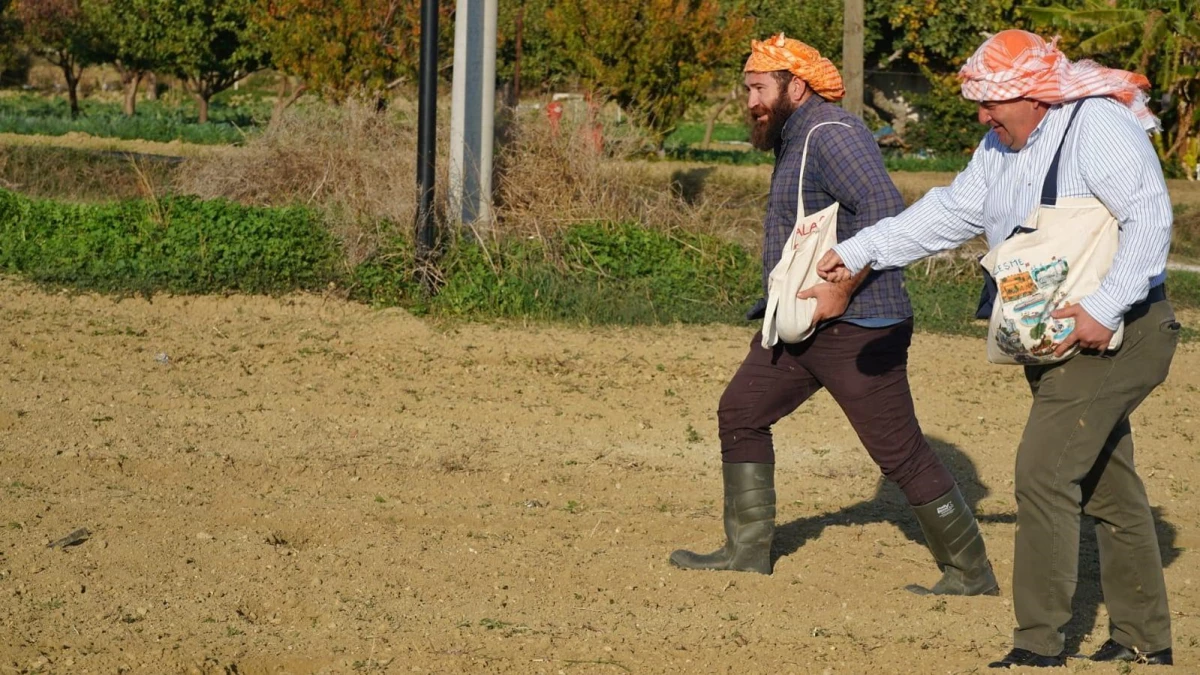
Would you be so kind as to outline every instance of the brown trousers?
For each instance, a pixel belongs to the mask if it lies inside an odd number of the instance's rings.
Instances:
[[[954,479],[930,447],[917,422],[907,376],[907,354],[914,328],[911,320],[884,328],[866,328],[839,321],[825,326],[806,342],[794,345],[780,344],[769,350],[761,347],[761,334],[756,334],[745,359],[722,396],[717,410],[723,462],[774,463],[771,425],[792,412],[824,386],[844,412],[869,454],[887,478],[898,484],[912,506],[929,503],[954,487]]]

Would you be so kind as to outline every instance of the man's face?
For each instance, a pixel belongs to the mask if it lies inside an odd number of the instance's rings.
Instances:
[[[781,83],[781,78],[773,73],[746,73],[744,79],[747,95],[747,123],[750,129],[750,139],[752,146],[760,150],[769,151],[774,149],[780,140],[784,124],[795,110],[797,105],[791,100],[789,88],[794,85]],[[791,82],[790,76],[785,81]]]
[[[978,104],[978,118],[980,122],[995,130],[1000,141],[1011,150],[1018,151],[1025,147],[1029,137],[1045,115],[1047,109],[1045,105],[1030,99],[1019,98],[1005,101],[986,101]]]

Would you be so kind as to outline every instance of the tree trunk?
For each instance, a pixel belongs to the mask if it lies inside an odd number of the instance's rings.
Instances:
[[[82,72],[76,73],[75,68],[74,61],[68,54],[60,54],[59,65],[63,72],[67,88],[70,107],[70,114],[72,119],[77,118],[80,111],[78,97],[78,85]]]
[[[78,95],[78,86],[79,78],[74,75],[68,66],[65,70],[66,76],[71,118],[74,119],[79,116],[80,110]]]
[[[718,104],[714,106],[707,118],[704,136],[702,141],[701,148],[706,149],[710,148],[716,121],[728,106],[735,101],[738,95],[738,90],[735,88],[731,90],[730,95],[721,100]]]
[[[524,1],[518,9],[516,19],[515,54],[511,93],[511,99],[508,105],[514,109],[519,106],[520,90],[520,73],[523,49]]]
[[[279,123],[285,110],[295,103],[308,88],[304,83],[296,83],[290,76],[285,76],[280,85],[277,100],[274,106],[268,128],[275,128]],[[285,96],[289,84],[295,86],[290,95]]]
[[[197,93],[195,96],[197,100],[199,115],[198,123],[205,124],[208,122],[209,110],[209,102],[210,96],[205,93]]]
[[[1163,160],[1171,160],[1183,167],[1186,174],[1191,175],[1194,171],[1194,167],[1183,166],[1183,158],[1187,142],[1191,136],[1191,119],[1195,112],[1194,106],[1185,102],[1180,96],[1180,102],[1177,107],[1179,118],[1174,139],[1170,146],[1166,148]]]
[[[897,136],[903,139],[905,134],[908,116],[912,111],[911,106],[902,99],[890,99],[880,90],[872,87],[870,92],[872,97],[871,102],[873,108],[886,114],[890,119],[892,128]]]
[[[159,99],[158,84],[158,79],[155,72],[152,71],[147,74],[146,100],[156,101]]]
[[[123,102],[123,113],[128,117],[133,117],[136,112],[136,107],[137,93],[143,74],[139,71],[130,70],[122,73],[122,81],[124,97]]]
[[[844,0],[843,53],[843,72],[845,76],[845,95],[842,106],[846,111],[861,118],[863,114],[864,42],[864,0]]]

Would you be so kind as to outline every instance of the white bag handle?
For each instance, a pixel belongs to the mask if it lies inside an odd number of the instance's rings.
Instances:
[[[807,133],[802,155],[802,160],[798,184],[797,199],[797,217],[800,218],[804,217],[805,213],[803,202],[803,181],[806,169],[808,153],[809,143],[815,130],[823,126],[832,125],[839,125],[851,129],[850,125],[843,122],[833,121],[818,123]]]
[[[797,190],[797,216],[790,235],[783,248],[780,259],[768,276],[768,296],[762,332],[762,346],[768,349],[781,340],[791,343],[801,342],[809,337],[815,328],[811,323],[811,317],[816,304],[815,300],[798,300],[795,296],[800,289],[813,286],[816,272],[812,269],[817,257],[825,251],[812,249],[812,244],[806,245],[800,254],[805,258],[797,260],[798,251],[801,247],[796,239],[804,221],[809,219],[805,214],[803,199],[803,181],[806,170],[809,144],[813,133],[819,127],[834,124],[850,128],[850,124],[834,121],[816,124],[806,135]],[[823,223],[822,236],[831,236],[836,243],[836,232],[826,232],[826,228],[836,228],[836,216],[839,204],[835,202],[811,218],[816,222]]]

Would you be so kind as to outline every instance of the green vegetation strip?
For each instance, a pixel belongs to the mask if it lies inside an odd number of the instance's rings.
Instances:
[[[463,241],[454,242],[438,262],[441,290],[430,301],[406,300],[419,297],[411,281],[415,264],[410,250],[403,246],[356,269],[354,296],[375,304],[400,304],[416,310],[461,317],[526,317],[594,324],[735,323],[758,296],[760,281],[758,261],[740,246],[701,234],[665,233],[629,224],[590,224],[571,227],[545,239],[507,238],[486,247]]]
[[[312,212],[301,208],[268,209],[247,207],[224,201],[205,201],[183,197],[149,201],[133,200],[104,204],[69,204],[31,198],[0,190],[0,271],[18,273],[38,281],[104,291],[200,293],[231,291],[258,293],[317,288],[335,277],[337,250],[334,240]]]
[[[664,141],[664,155],[671,160],[735,165],[739,166],[773,164],[774,158],[773,153],[759,151],[750,147],[747,127],[742,124],[718,124],[714,126],[712,138],[714,145],[725,144],[724,148],[704,148],[703,143],[705,125],[694,123],[681,123]],[[963,170],[971,158],[965,154],[948,154],[940,156],[928,156],[905,154],[895,150],[887,150],[884,154],[885,167],[890,171],[939,172],[957,172]],[[979,126],[980,138],[984,128]],[[736,144],[731,149],[728,144]]]
[[[118,104],[89,101],[81,102],[81,116],[72,120],[66,102],[60,99],[28,95],[0,97],[0,132],[57,136],[78,132],[100,137],[130,140],[137,139],[162,142],[179,141],[198,144],[239,144],[257,128],[253,115],[264,115],[263,106],[235,108],[217,104],[210,109],[210,122],[198,124],[191,106],[174,106],[152,101],[139,102],[136,113],[132,118],[123,115]]]
[[[415,312],[469,318],[520,317],[590,324],[743,323],[743,312],[759,297],[760,275],[758,258],[736,244],[700,234],[658,231],[631,224],[586,224],[565,229],[544,239],[504,238],[486,247],[463,239],[449,244],[430,271],[440,292],[427,296],[417,282],[417,260],[407,240],[397,238],[369,260],[350,271],[318,213],[304,208],[254,208],[228,202],[176,197],[155,201],[133,200],[104,204],[67,204],[0,191],[0,270],[49,284],[109,292],[268,293],[325,288],[331,283],[348,290],[352,298],[379,306],[403,306]],[[973,265],[961,262],[914,266],[906,274],[919,330],[981,337],[984,326],[972,318],[979,291],[979,276]],[[1200,308],[1200,274],[1171,272],[1170,295],[1177,308]],[[1188,329],[1184,339],[1195,339],[1196,331]]]

